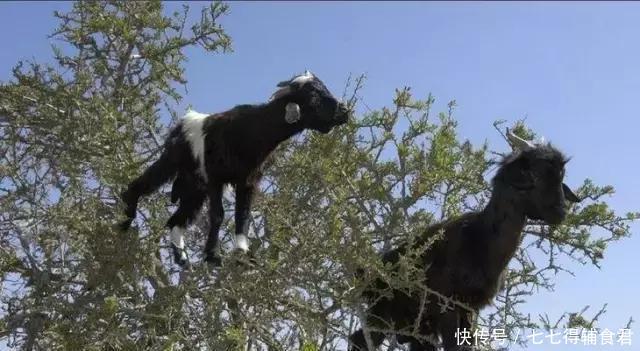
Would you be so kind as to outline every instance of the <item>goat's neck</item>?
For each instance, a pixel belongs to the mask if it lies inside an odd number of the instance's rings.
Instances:
[[[270,151],[276,148],[280,143],[301,132],[303,128],[300,123],[288,124],[285,119],[286,107],[286,101],[278,100],[261,106],[262,113],[257,114],[262,118],[264,123],[260,123],[262,130],[261,129],[262,140],[266,145],[263,146]]]
[[[494,189],[492,197],[483,212],[484,225],[486,226],[487,239],[488,256],[495,258],[490,261],[495,262],[494,270],[502,271],[513,256],[520,243],[522,233],[526,220],[523,208],[518,202],[515,196],[508,190]]]

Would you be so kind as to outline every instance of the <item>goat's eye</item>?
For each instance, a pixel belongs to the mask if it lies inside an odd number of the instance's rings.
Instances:
[[[549,178],[550,176],[550,179],[563,179],[564,177],[564,169],[557,170],[559,169],[556,168],[549,168],[546,173]]]

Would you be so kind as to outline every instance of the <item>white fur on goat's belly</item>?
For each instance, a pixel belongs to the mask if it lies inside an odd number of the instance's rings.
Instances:
[[[189,110],[183,118],[183,134],[190,144],[194,158],[200,165],[200,171],[205,180],[207,179],[205,168],[204,141],[203,124],[205,120],[209,115],[197,112],[193,110]]]

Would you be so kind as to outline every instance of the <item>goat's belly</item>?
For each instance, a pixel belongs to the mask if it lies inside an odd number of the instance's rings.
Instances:
[[[227,183],[235,183],[245,181],[252,183],[260,178],[261,174],[261,169],[253,158],[239,156],[228,150],[217,148],[213,148],[208,153],[206,159],[206,167],[208,175],[217,181]]]
[[[236,182],[238,177],[236,173],[234,173],[232,169],[224,168],[217,168],[214,170],[209,171],[209,172],[211,179],[221,183],[234,183]]]
[[[462,300],[475,309],[480,309],[490,304],[495,297],[498,291],[498,287],[497,283],[479,278],[478,281],[472,281],[467,284],[460,287],[457,294]]]
[[[465,303],[474,309],[478,310],[490,304],[495,296],[496,295],[485,290],[475,290],[473,291],[469,291],[463,296],[460,297]]]
[[[443,295],[447,296],[451,296],[463,303],[475,309],[479,309],[491,303],[497,293],[498,285],[494,279],[489,279],[486,275],[474,270],[466,270],[462,271],[459,270],[455,271],[449,271],[444,275],[439,275],[436,277],[432,277],[432,280],[438,282],[435,286],[440,286],[439,292]]]
[[[403,292],[394,289],[393,294],[393,298],[389,300],[383,299],[382,303],[377,304],[373,311],[374,315],[385,316],[386,322],[396,326],[399,329],[405,328],[413,325],[420,314],[419,308],[420,304],[420,300],[414,297],[408,295]],[[426,303],[424,307],[426,308]]]
[[[209,176],[217,181],[227,183],[233,183],[242,178],[244,172],[241,171],[245,169],[242,164],[242,163],[233,157],[224,157],[216,155],[211,156],[206,159],[207,167],[207,172]]]

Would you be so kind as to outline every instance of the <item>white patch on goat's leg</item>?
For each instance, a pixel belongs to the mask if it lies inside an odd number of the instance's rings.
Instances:
[[[228,200],[232,202],[235,198],[235,193],[233,187],[229,184],[225,184],[223,187],[223,198]]]
[[[244,252],[248,252],[249,250],[249,242],[247,236],[243,234],[236,234],[235,237],[235,248]]]
[[[201,175],[207,180],[207,176],[205,168],[205,153],[203,125],[205,120],[210,115],[201,113],[191,110],[189,110],[183,118],[183,133],[186,139],[190,144],[194,159],[199,163]]]
[[[176,226],[171,229],[170,236],[170,240],[175,249],[179,250],[180,260],[186,260],[185,242],[184,238],[186,230],[186,228]]]

